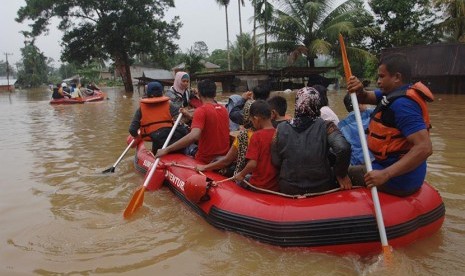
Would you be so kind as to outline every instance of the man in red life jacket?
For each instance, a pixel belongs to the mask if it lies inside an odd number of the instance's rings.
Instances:
[[[152,152],[155,153],[160,149],[168,136],[173,124],[173,119],[170,113],[170,102],[169,98],[163,95],[163,87],[161,83],[155,81],[148,83],[147,88],[146,97],[140,100],[140,106],[135,113],[129,128],[129,132],[134,138],[138,140],[142,139],[146,141],[152,141]],[[183,137],[188,132],[181,128],[177,128],[170,142],[172,143]],[[138,132],[139,129],[140,135]]]
[[[375,158],[372,171],[365,174],[363,178],[365,183],[368,187],[377,186],[380,191],[400,196],[406,196],[414,193],[419,190],[424,181],[426,173],[426,160],[432,153],[432,144],[429,136],[430,122],[426,101],[433,101],[433,96],[430,90],[420,82],[411,85],[411,69],[406,56],[399,54],[393,54],[382,58],[378,70],[378,86],[381,90],[369,91],[365,90],[363,85],[357,78],[352,76],[348,83],[347,88],[350,93],[357,93],[357,97],[361,104],[378,104],[373,112],[368,128],[367,145]]]

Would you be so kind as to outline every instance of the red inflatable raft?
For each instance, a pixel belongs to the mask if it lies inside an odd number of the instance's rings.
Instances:
[[[87,96],[80,98],[68,98],[52,99],[49,104],[80,104],[88,102],[92,102],[101,101],[105,98],[105,94],[101,91],[95,89],[93,95]]]
[[[186,194],[191,177],[199,174],[192,168],[198,163],[193,158],[180,154],[169,154],[160,159],[159,165],[146,190],[156,190],[163,182],[184,202],[211,224],[218,228],[236,232],[262,242],[283,247],[300,247],[322,252],[341,254],[353,253],[364,256],[381,252],[381,246],[370,189],[362,188],[335,192],[312,197],[300,198],[292,198],[271,194],[255,192],[244,188],[231,181],[226,181],[214,186],[210,185],[206,195],[200,203],[191,201]],[[445,217],[445,206],[437,190],[425,182],[420,191],[409,197],[401,198],[379,192],[379,197],[389,244],[394,247],[402,247],[429,236],[438,231],[442,225]],[[134,162],[136,169],[145,174],[155,161],[151,152],[147,150],[143,142],[138,145]],[[225,177],[213,172],[206,172],[207,182],[224,180]]]

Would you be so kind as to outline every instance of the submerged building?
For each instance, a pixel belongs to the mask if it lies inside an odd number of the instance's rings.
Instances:
[[[381,56],[396,53],[401,53],[406,55],[412,68],[412,77],[414,81],[421,81],[430,88],[433,93],[461,94],[465,94],[465,43],[442,43],[436,44],[416,46],[392,48],[383,50]]]

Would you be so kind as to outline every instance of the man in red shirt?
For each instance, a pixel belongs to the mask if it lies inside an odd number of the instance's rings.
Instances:
[[[186,147],[198,141],[198,149],[195,155],[195,159],[204,163],[209,163],[216,158],[226,154],[229,149],[229,117],[226,108],[215,101],[216,93],[216,85],[213,81],[206,79],[198,83],[198,88],[201,100],[203,105],[195,109],[191,126],[191,130],[189,134],[164,149],[158,150],[155,156],[157,158],[169,153]]]
[[[254,187],[275,191],[279,191],[278,180],[278,170],[273,165],[271,161],[271,144],[275,133],[275,129],[271,121],[271,109],[268,103],[263,100],[257,100],[250,106],[250,117],[253,125],[256,130],[252,136],[246,154],[247,164],[243,170],[233,177],[237,180],[242,181],[248,174],[252,173],[249,181]]]

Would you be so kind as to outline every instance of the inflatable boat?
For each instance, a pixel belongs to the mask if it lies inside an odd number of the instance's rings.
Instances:
[[[52,99],[49,104],[80,104],[88,102],[92,102],[101,101],[105,98],[105,93],[99,90],[94,90],[94,94],[80,98],[68,98]]]
[[[261,242],[283,247],[298,247],[320,252],[339,254],[355,254],[363,256],[380,253],[382,249],[371,193],[368,188],[355,188],[351,190],[341,190],[320,195],[294,198],[254,191],[243,187],[214,172],[204,172],[203,181],[194,167],[199,163],[191,157],[180,154],[169,154],[162,157],[146,189],[155,190],[164,184],[187,205],[212,225],[223,230],[233,231]],[[426,182],[418,192],[408,197],[402,198],[379,192],[379,197],[389,244],[393,247],[404,247],[416,241],[432,235],[440,229],[445,217],[445,206],[437,190]],[[146,173],[155,160],[153,155],[142,142],[137,147],[134,165],[139,172]],[[201,186],[192,196],[192,190],[197,188]],[[199,183],[199,179],[207,184]]]

